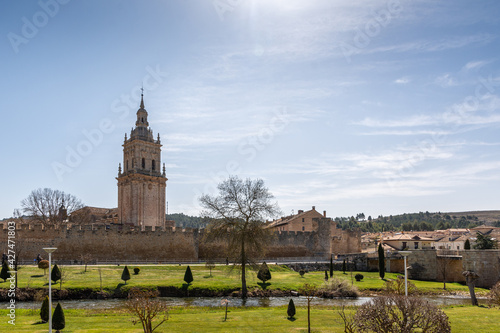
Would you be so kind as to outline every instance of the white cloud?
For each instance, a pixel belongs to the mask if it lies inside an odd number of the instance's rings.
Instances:
[[[407,77],[401,77],[403,78],[396,79],[394,82],[394,83],[399,84],[408,84],[410,81],[411,80]]]

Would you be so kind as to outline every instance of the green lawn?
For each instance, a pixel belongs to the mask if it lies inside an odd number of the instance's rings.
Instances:
[[[174,308],[169,311],[169,320],[161,326],[156,332],[307,332],[307,307],[297,307],[296,321],[291,321],[286,318],[286,307],[260,308],[230,308],[228,315],[228,321],[223,322],[224,312],[223,307],[215,308],[200,308],[190,307],[186,308]],[[121,332],[142,332],[142,328],[138,324],[134,326],[131,321],[131,316],[121,310],[65,310],[66,328],[62,332]],[[500,332],[500,310],[496,308],[465,306],[455,306],[442,309],[449,317],[453,333],[478,332],[487,333]],[[38,311],[26,310],[16,310],[16,327],[7,323],[7,310],[1,309],[0,314],[0,332],[47,332],[48,324],[40,324]],[[343,332],[343,323],[338,314],[338,308],[326,307],[313,307],[311,311],[311,320],[313,332]],[[353,312],[352,308],[347,310]]]
[[[83,266],[63,266],[64,276],[63,289],[79,289],[88,288],[99,290],[100,286],[99,269],[101,272],[103,289],[110,291],[123,287],[123,281],[120,279],[124,266],[88,266],[86,273]],[[186,266],[170,265],[147,265],[139,266],[141,270],[138,275],[133,275],[133,266],[129,266],[131,278],[127,283],[127,287],[139,286],[144,287],[171,286],[182,287],[184,274]],[[212,277],[210,277],[208,269],[203,265],[195,265],[191,267],[194,278],[190,288],[198,288],[216,290],[234,290],[240,288],[240,278],[238,269],[231,270],[231,266],[221,265],[212,270]],[[297,290],[305,283],[320,286],[324,284],[324,272],[314,272],[306,273],[303,278],[297,273],[281,266],[269,265],[273,277],[269,282],[268,289]],[[48,276],[43,271],[35,266],[23,266],[19,271],[19,288],[48,288]],[[358,282],[353,279],[353,283],[359,290],[369,292],[381,290],[384,286],[384,281],[379,278],[378,272],[359,272],[365,276],[362,281]],[[439,282],[419,281],[411,280],[422,293],[443,293],[443,284]],[[248,270],[247,275],[247,283],[250,289],[259,287],[255,271]],[[447,291],[468,293],[467,287],[458,283],[447,283]],[[335,271],[333,276],[351,281],[351,274]],[[386,272],[385,279],[394,279],[398,274]],[[477,292],[487,292],[483,289],[477,288]],[[59,284],[52,286],[59,289]],[[3,282],[0,282],[0,288],[2,288]],[[353,276],[358,272],[353,272]]]

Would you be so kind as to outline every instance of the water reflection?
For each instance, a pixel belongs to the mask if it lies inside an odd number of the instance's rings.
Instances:
[[[229,297],[229,306],[234,307],[271,307],[288,305],[290,298],[293,298],[295,305],[298,306],[307,305],[307,299],[304,297],[289,297],[249,298],[245,300]],[[106,309],[119,308],[124,306],[125,299],[110,299],[106,300],[63,300],[64,308],[77,309]],[[220,301],[224,298],[204,297],[179,298],[177,297],[159,297],[170,306],[213,307],[220,307]],[[374,297],[361,297],[354,299],[336,299],[314,298],[311,304],[325,306],[359,306],[369,301]],[[424,297],[428,300],[437,305],[455,305],[470,304],[470,299],[462,297]],[[33,309],[38,309],[41,304],[33,302],[16,302],[16,308]],[[485,302],[485,300],[478,299],[480,304]]]

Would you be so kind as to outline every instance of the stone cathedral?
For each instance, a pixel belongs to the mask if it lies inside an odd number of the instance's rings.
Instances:
[[[142,93],[140,107],[137,112],[137,119],[135,125],[130,134],[130,138],[125,134],[123,149],[123,170],[120,162],[117,180],[118,180],[118,223],[143,227],[147,226],[164,227],[165,223],[166,181],[165,164],[161,171],[161,149],[160,134],[155,140],[148,122],[148,114],[144,107],[143,95]]]

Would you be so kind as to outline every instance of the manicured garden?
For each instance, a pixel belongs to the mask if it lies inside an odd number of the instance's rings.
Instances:
[[[287,319],[286,307],[258,308],[229,308],[228,319],[224,322],[224,310],[222,306],[214,308],[191,307],[183,308],[173,308],[169,310],[169,319],[154,332],[292,332],[307,332],[307,308],[298,306],[294,321]],[[81,333],[86,332],[143,332],[139,324],[134,326],[131,321],[131,315],[121,309],[105,310],[67,310],[65,311],[66,321],[66,327],[63,332]],[[495,308],[464,306],[443,307],[444,312],[449,316],[453,333],[479,332],[486,333],[500,332],[500,309]],[[0,332],[47,332],[48,324],[40,324],[39,311],[27,310],[16,310],[16,327],[7,323],[7,310],[1,309],[0,314]],[[313,332],[344,332],[343,322],[338,313],[339,308],[314,306],[311,310],[311,326]],[[348,308],[347,313],[355,312],[353,308]]]
[[[135,275],[133,270],[136,266],[128,266],[132,278],[125,284],[121,277],[124,266],[88,266],[86,273],[83,266],[60,266],[63,277],[62,289],[93,289],[98,291],[102,287],[104,291],[111,291],[133,287],[153,288],[170,286],[180,288],[185,284],[183,280],[187,265],[152,265],[138,266],[141,270]],[[264,285],[257,277],[257,271],[247,270],[247,282],[249,290],[264,287],[270,290],[298,290],[306,283],[320,287],[325,284],[325,272],[307,272],[302,278],[299,273],[291,270],[289,268],[270,264],[269,268],[273,278]],[[212,269],[211,276],[209,269],[203,265],[192,265],[191,268],[194,280],[189,287],[217,291],[225,291],[238,290],[241,285],[239,271],[231,266],[219,265]],[[334,271],[334,277],[343,279],[357,287],[364,294],[376,293],[384,289],[385,283],[379,276],[378,272],[359,272],[364,278],[358,282],[354,277],[358,272],[348,272]],[[44,276],[44,271],[35,266],[23,266],[19,271],[19,277],[18,288],[48,288],[48,270]],[[419,292],[427,294],[440,294],[444,292],[443,283],[439,282],[409,280],[418,288]],[[457,283],[446,283],[447,292],[468,294],[467,286]],[[385,273],[385,279],[396,279],[398,274],[392,273]],[[475,288],[479,294],[488,292],[484,289]],[[60,284],[53,284],[53,289],[58,289]]]

